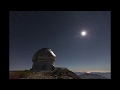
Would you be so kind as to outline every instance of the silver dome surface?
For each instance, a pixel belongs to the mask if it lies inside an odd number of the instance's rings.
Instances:
[[[36,61],[47,60],[51,60],[55,61],[56,56],[53,51],[49,48],[43,48],[39,50],[33,55],[32,61],[34,62]]]

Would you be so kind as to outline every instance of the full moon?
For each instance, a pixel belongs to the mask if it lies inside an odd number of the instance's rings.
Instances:
[[[85,30],[84,32],[83,30],[81,33],[82,36],[85,36],[86,34]]]

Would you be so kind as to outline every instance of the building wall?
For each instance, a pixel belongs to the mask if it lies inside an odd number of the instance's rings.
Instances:
[[[37,62],[33,62],[32,70],[36,70],[45,71],[51,71],[53,66],[54,65],[52,65],[54,61],[35,61]]]

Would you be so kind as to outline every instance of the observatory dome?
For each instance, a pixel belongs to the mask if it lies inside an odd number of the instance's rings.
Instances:
[[[41,61],[46,60],[50,60],[55,61],[56,56],[50,48],[43,48],[39,50],[33,55],[32,62],[39,61],[40,61],[43,60]]]

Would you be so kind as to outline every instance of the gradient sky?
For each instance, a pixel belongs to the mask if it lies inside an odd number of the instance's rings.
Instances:
[[[111,71],[111,12],[109,11],[10,11],[9,14],[9,70],[23,70],[32,68],[32,58],[35,52],[42,48],[51,48],[54,53],[57,55],[55,65],[57,67],[67,67],[69,70],[74,71]],[[87,32],[86,36],[82,36],[81,33],[83,30]]]

